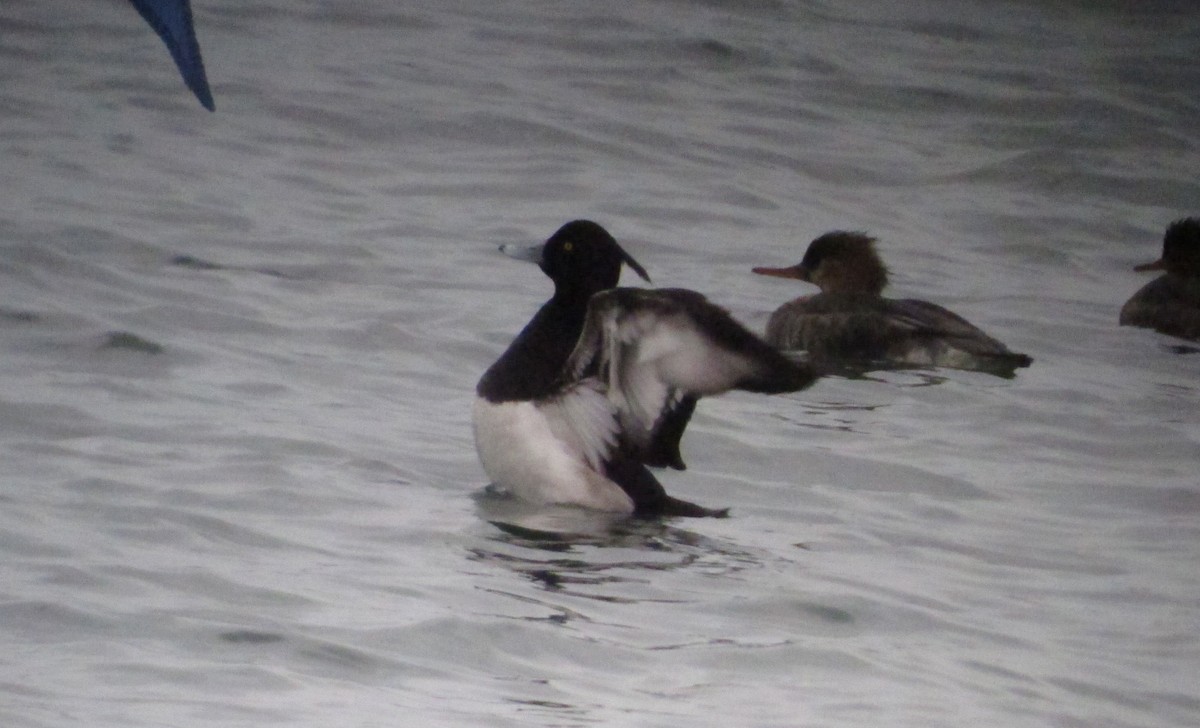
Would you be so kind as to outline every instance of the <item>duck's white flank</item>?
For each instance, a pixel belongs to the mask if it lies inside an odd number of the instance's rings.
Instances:
[[[475,399],[473,416],[476,442],[481,464],[492,482],[523,500],[539,504],[572,504],[605,511],[631,513],[635,504],[621,488],[597,470],[616,443],[615,418],[605,395],[592,386],[572,388],[560,396],[544,401],[519,401],[492,403],[481,397]]]

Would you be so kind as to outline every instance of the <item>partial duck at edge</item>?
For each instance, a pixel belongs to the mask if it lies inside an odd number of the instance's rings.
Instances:
[[[1004,377],[1013,377],[1015,369],[1029,366],[1033,359],[1024,354],[1016,353],[958,315],[936,304],[916,299],[890,299],[881,295],[888,282],[888,271],[875,249],[875,239],[861,232],[833,231],[812,240],[799,264],[784,268],[754,267],[753,272],[762,275],[801,280],[818,286],[821,293],[803,296],[780,306],[769,319],[765,340],[781,349],[806,351],[814,365],[823,370],[882,367],[941,367],[981,371]]]
[[[1200,341],[1200,218],[1191,217],[1173,221],[1164,233],[1162,254],[1159,260],[1134,267],[1135,271],[1165,271],[1162,275],[1142,287],[1123,306],[1119,315],[1119,324],[1152,329],[1165,334],[1193,341]]]
[[[554,283],[554,293],[478,383],[472,417],[476,444],[482,466],[493,483],[523,500],[539,504],[564,504],[639,515],[725,516],[726,509],[710,509],[669,496],[648,466],[685,469],[678,445],[699,398],[737,389],[767,393],[796,391],[816,379],[811,369],[775,350],[697,292],[680,289],[616,288],[623,264],[648,281],[647,273],[602,226],[583,219],[564,225],[541,246],[529,254]]]

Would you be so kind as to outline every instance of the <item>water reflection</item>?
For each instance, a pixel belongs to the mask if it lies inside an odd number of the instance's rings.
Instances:
[[[475,498],[480,517],[496,529],[479,544],[469,548],[469,560],[505,567],[546,592],[610,603],[677,602],[654,584],[658,575],[685,569],[702,569],[706,575],[730,574],[761,565],[762,557],[736,545],[675,525],[689,521],[639,518],[570,507],[539,507],[524,503],[500,493],[485,491]],[[534,597],[495,590],[522,601],[537,603],[553,610],[552,620],[564,622],[581,615],[559,604],[547,604]]]
[[[827,367],[823,372],[823,376],[840,378],[845,380],[892,384],[904,387],[927,387],[945,383],[949,378],[938,370],[913,366],[901,366],[879,362],[857,364],[845,364],[833,369]]]

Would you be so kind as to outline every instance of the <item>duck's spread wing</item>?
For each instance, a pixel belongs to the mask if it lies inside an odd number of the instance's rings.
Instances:
[[[793,391],[808,385],[815,377],[807,367],[788,359],[747,330],[699,293],[680,289],[641,289],[617,288],[594,295],[590,302],[584,329],[567,364],[567,377],[576,378],[591,374],[604,384],[605,392],[616,413],[622,445],[628,453],[648,464],[684,468],[678,444],[699,398],[737,388],[763,392]]]

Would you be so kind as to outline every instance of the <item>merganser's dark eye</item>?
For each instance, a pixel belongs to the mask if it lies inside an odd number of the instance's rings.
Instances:
[[[565,242],[563,245],[563,250],[566,252],[571,252],[574,246],[572,242]]]

